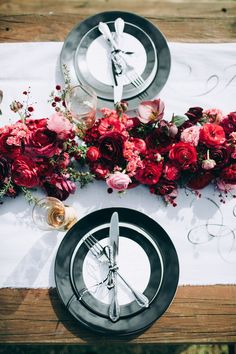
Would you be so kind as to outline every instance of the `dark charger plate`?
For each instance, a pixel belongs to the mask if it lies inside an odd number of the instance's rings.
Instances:
[[[112,335],[130,335],[146,329],[164,313],[174,298],[178,283],[179,275],[179,266],[178,257],[174,246],[170,238],[161,226],[151,218],[140,212],[131,209],[123,208],[109,208],[96,211],[86,216],[77,222],[67,233],[61,243],[58,250],[55,262],[55,279],[58,292],[62,301],[72,315],[82,324],[90,329],[100,333]],[[130,238],[132,241],[137,242],[146,254],[150,263],[150,277],[147,281],[147,286],[143,293],[149,298],[150,304],[148,308],[141,308],[134,300],[121,306],[121,315],[119,320],[114,323],[108,318],[108,305],[96,298],[89,292],[79,300],[80,292],[85,286],[82,270],[85,257],[89,251],[81,239],[92,233],[99,241],[108,237],[109,231],[109,226],[111,215],[115,210],[119,213],[120,236]]]
[[[69,69],[70,77],[73,85],[82,84],[88,85],[94,89],[98,97],[98,108],[105,107],[114,108],[113,97],[113,88],[111,84],[106,84],[97,79],[89,70],[86,57],[89,48],[94,41],[102,35],[98,28],[99,22],[106,22],[112,32],[114,32],[114,21],[120,16],[125,22],[125,33],[137,39],[143,47],[146,53],[147,62],[142,74],[145,84],[137,89],[130,83],[124,85],[122,99],[129,103],[129,109],[136,109],[141,99],[149,100],[155,98],[165,84],[168,78],[170,70],[171,60],[169,48],[166,40],[161,31],[145,18],[129,12],[113,11],[107,11],[90,17],[79,23],[73,28],[66,38],[60,56],[60,62],[62,73],[64,65]],[[94,55],[94,65],[99,69],[99,63],[96,62],[96,55]]]

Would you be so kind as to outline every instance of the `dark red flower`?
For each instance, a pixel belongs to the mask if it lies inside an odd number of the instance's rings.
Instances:
[[[112,132],[104,135],[99,139],[99,149],[101,156],[102,159],[111,163],[116,164],[120,162],[123,158],[123,154],[124,136],[121,134],[117,132]]]
[[[196,172],[186,185],[192,189],[196,189],[195,190],[204,188],[205,187],[214,179],[214,175],[212,172],[204,170],[205,171]]]
[[[25,156],[21,156],[16,159],[15,160],[12,165],[12,179],[13,181],[16,185],[25,187],[29,188],[36,187],[39,183],[38,175],[36,166],[33,160]]]
[[[68,179],[67,178],[66,176],[55,174],[51,174],[53,175],[47,177],[45,183],[44,181],[43,187],[49,196],[57,198],[62,201],[68,198],[69,195],[75,192],[76,187],[74,183]]]
[[[191,122],[195,124],[196,123],[202,118],[203,108],[199,107],[191,107],[185,114],[189,119]]]
[[[210,158],[214,160],[216,163],[216,167],[221,167],[227,164],[229,160],[229,155],[231,151],[230,147],[228,150],[227,148],[223,146],[218,146],[220,147],[212,148],[210,151]]]
[[[177,184],[173,181],[171,181],[161,178],[155,186],[151,186],[150,188],[150,192],[157,195],[161,195],[162,196],[171,194],[171,193],[177,189]]]
[[[169,159],[181,169],[185,170],[189,169],[191,165],[195,164],[197,160],[197,153],[195,147],[187,143],[181,142],[178,143],[173,145],[169,152]]]

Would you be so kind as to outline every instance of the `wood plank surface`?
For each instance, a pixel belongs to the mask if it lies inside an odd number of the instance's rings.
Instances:
[[[104,11],[119,10],[132,12],[145,17],[161,30],[169,41],[190,42],[232,42],[236,40],[236,1],[212,1],[204,2],[198,1],[188,2],[145,0],[145,3],[141,0],[128,1],[124,0],[100,0],[94,1],[72,0],[68,1],[56,0],[41,1],[17,0],[0,0],[0,42],[39,41],[63,41],[67,35],[74,26],[90,16]]]
[[[0,343],[51,343],[96,344],[121,342],[130,343],[209,343],[215,342],[220,343],[231,343],[236,342],[236,286],[229,286],[217,285],[215,286],[187,286],[179,287],[175,298],[166,313],[159,319],[146,331],[136,336],[122,338],[101,336],[85,329],[68,312],[58,297],[56,289],[0,289]]]

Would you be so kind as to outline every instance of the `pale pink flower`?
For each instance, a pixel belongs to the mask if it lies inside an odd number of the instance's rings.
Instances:
[[[202,168],[206,170],[208,170],[213,169],[216,165],[216,164],[215,160],[211,159],[205,159],[207,160],[203,160],[202,163]]]
[[[219,124],[221,121],[223,117],[223,114],[221,110],[214,108],[206,110],[203,113],[203,117],[206,118],[209,123]]]
[[[144,101],[139,104],[138,108],[139,116],[138,115],[139,120],[143,123],[156,122],[162,119],[164,115],[164,109],[165,107],[164,102],[159,99],[151,101]]]
[[[180,140],[183,142],[188,143],[194,146],[197,146],[198,144],[200,131],[200,127],[198,126],[194,126],[184,129],[182,133],[181,132]]]
[[[109,188],[116,189],[114,190],[121,191],[126,190],[129,184],[130,183],[132,182],[130,178],[127,174],[120,172],[116,172],[113,174],[109,175],[109,176],[106,180],[106,182]]]
[[[60,113],[56,113],[54,114],[48,118],[47,126],[49,130],[53,131],[57,134],[60,139],[67,139],[70,134],[71,134],[73,130],[73,126],[71,122]]]

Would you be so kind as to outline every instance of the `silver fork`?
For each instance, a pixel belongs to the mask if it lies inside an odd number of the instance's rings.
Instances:
[[[109,246],[103,247],[99,242],[94,236],[94,235],[90,234],[84,241],[85,244],[91,253],[100,261],[105,262],[103,261],[109,262]],[[133,288],[117,270],[115,270],[117,274],[133,295],[136,301],[140,307],[146,307],[146,309],[149,305],[149,301],[147,297],[142,293]]]

